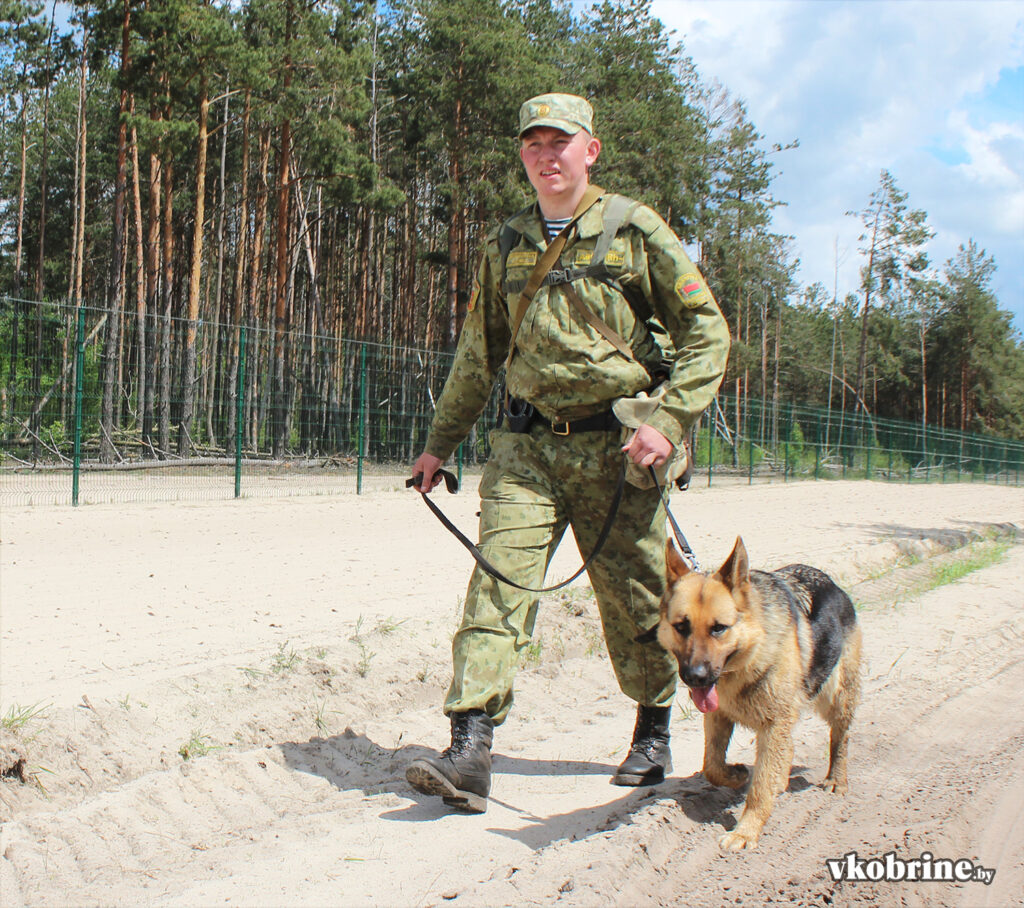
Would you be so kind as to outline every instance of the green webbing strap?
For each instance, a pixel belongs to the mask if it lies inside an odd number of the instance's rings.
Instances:
[[[572,305],[583,318],[623,355],[630,360],[637,362],[632,350],[620,335],[608,326],[598,315],[583,304],[571,283],[564,284],[563,290]]]
[[[506,375],[514,354],[517,335],[529,304],[553,264],[559,257],[568,237],[568,233],[580,218],[604,193],[600,187],[592,184],[587,187],[571,219],[549,245],[532,271],[519,297],[511,334],[508,356],[505,363]]]
[[[602,231],[598,238],[590,263],[584,267],[549,270],[544,276],[540,286],[569,283],[584,277],[610,278],[611,274],[604,263],[610,247],[622,225],[628,222],[639,203],[624,196],[614,194],[609,197],[603,214]],[[508,256],[521,235],[506,223],[499,236],[499,252],[502,264],[502,289],[506,294],[521,292],[528,281],[505,281],[506,264]]]
[[[622,224],[627,222],[640,203],[616,194],[610,197],[606,205],[603,217],[602,232],[598,238],[589,267],[603,266],[606,256]]]

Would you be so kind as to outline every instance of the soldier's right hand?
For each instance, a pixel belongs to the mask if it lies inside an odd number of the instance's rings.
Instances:
[[[414,463],[412,473],[414,477],[422,473],[420,485],[416,487],[418,491],[426,493],[436,487],[441,482],[442,477],[438,472],[442,464],[440,459],[424,451]]]

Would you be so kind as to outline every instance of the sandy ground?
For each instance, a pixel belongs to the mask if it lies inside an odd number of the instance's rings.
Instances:
[[[4,717],[36,714],[0,733],[0,894],[1,905],[689,905],[1023,905],[1024,899],[1024,549],[1014,540],[1024,526],[1024,490],[983,485],[905,486],[878,483],[810,482],[753,487],[738,485],[678,493],[672,505],[700,559],[715,568],[741,532],[756,567],[804,561],[833,572],[858,603],[866,644],[865,693],[851,744],[851,793],[842,799],[817,787],[827,767],[827,730],[814,716],[800,723],[792,777],[755,853],[721,855],[716,839],[737,821],[743,794],[710,787],[699,774],[703,728],[684,694],[672,717],[674,774],[659,787],[632,791],[608,785],[609,775],[626,751],[634,712],[614,684],[589,589],[581,583],[544,600],[537,636],[518,678],[514,711],[495,739],[493,799],[483,816],[450,815],[440,803],[410,791],[403,774],[410,759],[448,743],[440,704],[448,681],[449,639],[458,617],[471,560],[411,492],[232,502],[6,508],[0,516],[0,703]],[[832,881],[825,862],[853,852],[862,857],[965,859],[996,872],[991,883]],[[994,563],[951,583],[935,573],[998,546],[978,539],[995,528],[1005,535]],[[472,532],[477,502],[473,491],[440,500],[453,519]],[[571,540],[561,548],[549,579],[565,577],[580,563]],[[755,752],[751,733],[737,732],[730,754],[749,764]]]

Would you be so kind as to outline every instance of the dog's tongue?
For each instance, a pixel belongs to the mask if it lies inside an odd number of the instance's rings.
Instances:
[[[715,686],[701,688],[690,688],[690,696],[700,712],[705,713],[712,712],[718,709],[719,704],[717,690]]]

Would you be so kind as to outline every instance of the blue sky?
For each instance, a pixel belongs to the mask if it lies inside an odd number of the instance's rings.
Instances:
[[[884,168],[891,172],[913,208],[924,209],[936,235],[927,247],[933,265],[942,266],[971,238],[997,261],[993,287],[1002,308],[1014,314],[1015,326],[1024,334],[1024,4],[1012,0],[653,0],[652,12],[681,40],[705,81],[716,80],[746,104],[751,120],[765,137],[765,147],[798,139],[801,147],[773,157],[778,171],[773,194],[788,205],[775,211],[775,231],[794,236],[802,285],[822,281],[831,291],[838,240],[840,296],[858,289],[861,256],[858,251],[859,221],[844,212],[865,208]]]

